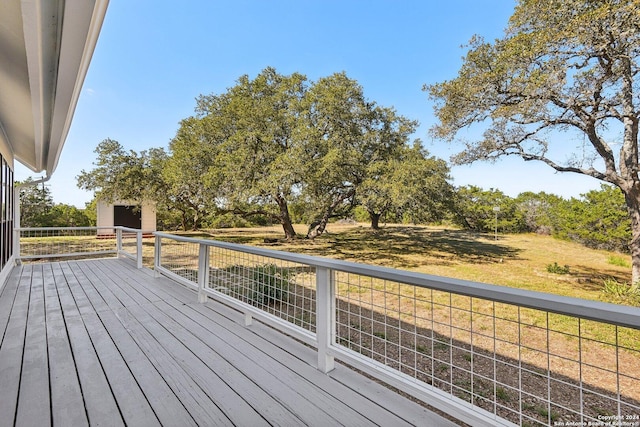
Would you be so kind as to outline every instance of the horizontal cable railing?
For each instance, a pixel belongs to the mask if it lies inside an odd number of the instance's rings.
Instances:
[[[621,425],[620,421],[635,423],[640,412],[640,308],[629,307],[367,265],[228,243],[156,233],[155,270],[198,289],[201,302],[209,296],[233,305],[244,313],[248,325],[254,316],[318,348],[318,368],[330,371],[336,357],[472,425],[589,425]]]
[[[123,256],[135,260],[138,268],[142,268],[143,253],[142,242],[143,234],[151,235],[151,232],[145,234],[142,230],[118,226],[113,227],[54,227],[14,228],[14,254],[17,260],[50,260],[60,258],[83,258],[101,256]]]

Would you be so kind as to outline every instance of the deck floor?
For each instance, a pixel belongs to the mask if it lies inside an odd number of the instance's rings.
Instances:
[[[217,302],[199,303],[194,292],[166,278],[155,278],[149,270],[137,270],[128,260],[102,259],[24,265],[15,267],[0,296],[0,426],[69,426],[98,425],[163,426],[216,425],[258,426],[267,425],[367,426],[371,425],[394,426],[411,425],[432,426],[453,424],[340,364],[328,375],[315,369],[315,351],[258,322],[246,328],[241,314]]]

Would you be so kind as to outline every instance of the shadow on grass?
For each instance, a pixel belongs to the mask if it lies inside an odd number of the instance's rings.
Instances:
[[[622,272],[615,269],[603,269],[601,268],[597,269],[589,266],[582,265],[572,266],[569,276],[577,280],[581,287],[586,290],[594,290],[598,291],[603,289],[604,281],[607,279],[613,279],[621,283],[627,282],[628,276],[627,272]]]
[[[326,245],[322,254],[326,256],[344,259],[356,259],[360,262],[404,268],[415,268],[421,266],[425,257],[436,259],[439,265],[448,265],[461,262],[477,264],[490,264],[500,262],[506,259],[518,259],[520,250],[488,240],[482,235],[460,230],[432,230],[424,228],[392,226],[379,230],[358,228],[335,234],[326,234],[320,237],[316,243]],[[299,242],[295,246],[295,252],[318,253],[318,247]]]

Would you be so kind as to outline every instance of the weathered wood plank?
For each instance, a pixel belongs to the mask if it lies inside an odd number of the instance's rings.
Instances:
[[[25,269],[14,269],[11,280],[19,283],[15,295],[11,299],[11,293],[3,293],[3,299],[12,302],[3,306],[3,310],[9,310],[9,317],[3,339],[0,345],[0,415],[0,427],[13,426],[17,407],[22,360],[27,323],[31,278],[31,268]]]
[[[51,264],[43,264],[43,285],[44,289],[47,345],[49,361],[50,392],[52,417],[53,424],[79,426],[88,425],[88,420],[72,354],[68,335],[61,309]]]
[[[355,409],[361,412],[367,412],[372,410],[372,402],[392,413],[385,416],[379,414],[377,420],[391,416],[388,422],[392,422],[394,417],[396,420],[394,424],[399,423],[398,418],[404,420],[412,425],[447,426],[454,427],[456,424],[436,414],[424,407],[415,403],[394,392],[390,392],[386,387],[356,372],[350,368],[338,362],[335,370],[329,372],[328,376],[342,384],[349,390],[345,392],[352,395],[348,403]],[[284,349],[292,355],[313,366],[317,362],[315,353],[309,353],[304,346],[293,346],[289,344],[289,338],[281,334],[271,334],[271,330],[265,325],[256,322],[251,329],[260,337],[266,339],[266,334],[270,333],[268,342]],[[362,398],[354,399],[352,392],[358,393]],[[336,396],[342,396],[339,389],[335,391]],[[386,421],[383,425],[387,425]]]
[[[0,291],[0,344],[4,337],[10,317],[12,311],[12,307],[14,302],[20,281],[20,272],[22,271],[22,267],[16,267],[9,276],[5,285]]]
[[[113,312],[105,311],[98,314],[99,318],[119,350],[129,369],[133,374],[147,400],[153,409],[161,424],[187,426],[197,424],[188,411],[149,359]]]
[[[51,264],[58,292],[61,307],[67,329],[69,340],[73,353],[89,423],[93,425],[106,425],[113,426],[124,425],[123,419],[110,387],[104,371],[101,365],[92,342],[88,334],[68,285],[66,277],[59,263]]]
[[[252,343],[242,340],[225,327],[230,326],[234,329],[241,329],[241,325],[218,323],[190,309],[199,308],[196,302],[193,308],[189,305],[175,306],[177,311],[172,315],[195,335],[219,353],[222,358],[229,360],[231,364],[258,385],[267,389],[282,405],[302,418],[305,423],[315,426],[319,423],[337,425],[343,424],[351,426],[372,424],[369,420],[349,408],[347,404],[338,400],[317,387],[314,383],[326,375],[305,364],[306,372],[302,375],[296,362],[285,358],[275,359],[274,354],[254,347]]]
[[[160,301],[161,297],[157,293],[149,290],[140,284],[153,278],[146,274],[142,274],[143,271],[133,267],[125,260],[114,261],[105,259],[95,264],[96,268],[110,280],[110,286],[116,286],[128,295],[131,300],[135,301],[135,304],[145,304]]]
[[[378,402],[379,407],[372,406],[370,398],[391,393],[380,385],[368,380],[360,375],[354,373],[356,377],[349,377],[354,380],[360,377],[365,381],[359,381],[355,384],[364,384],[371,383],[368,390],[364,390],[360,393],[353,394],[353,390],[341,383],[337,384],[329,379],[325,380],[324,376],[319,377],[322,384],[318,384],[318,381],[313,381],[315,385],[330,389],[334,396],[341,400],[348,399],[348,403],[361,414],[385,425],[401,425],[404,421],[402,417],[391,412],[383,406],[390,407],[383,402]],[[259,323],[255,326],[262,328],[258,335],[262,337],[269,336],[269,344],[273,343],[274,338],[278,340],[281,352],[274,357],[279,360],[285,360],[285,364],[290,367],[294,364],[288,352],[295,348],[295,353],[299,356],[304,354],[304,362],[313,366],[316,362],[316,355],[306,347],[299,345],[292,345],[291,339],[281,334],[275,333],[270,329]],[[431,412],[392,392],[392,397],[397,397],[396,404],[409,404],[411,410],[416,411],[422,415],[429,416]],[[174,301],[178,302],[182,299],[193,300],[196,296],[191,290],[180,287],[176,292],[170,292],[176,297]],[[161,323],[166,327],[177,314],[172,314],[163,318]],[[148,279],[137,282],[138,289],[144,288]],[[230,317],[238,317],[237,313],[229,309],[226,315]],[[414,417],[407,422],[414,425],[420,417]],[[116,274],[131,274],[125,270],[119,270]],[[263,349],[263,351],[273,351],[273,349]],[[189,343],[190,349],[195,344]],[[374,390],[368,394],[369,389]],[[172,281],[171,285],[177,286]],[[283,352],[281,348],[287,348]],[[341,370],[349,370],[348,367]]]
[[[210,309],[221,315],[215,318],[217,323],[222,324],[224,319],[229,319],[226,327],[232,329],[244,339],[263,351],[271,354],[273,358],[280,361],[308,378],[313,378],[314,385],[326,391],[339,400],[348,403],[349,407],[367,418],[372,422],[379,423],[383,425],[420,425],[423,416],[435,415],[430,411],[390,391],[379,384],[371,382],[370,391],[376,392],[363,394],[354,392],[355,390],[345,386],[342,382],[336,383],[332,378],[318,372],[315,368],[317,361],[317,355],[307,347],[293,343],[290,338],[280,333],[276,333],[270,328],[256,321],[250,328],[242,329],[233,328],[233,317],[237,317],[235,311],[221,304],[210,303],[205,306],[193,305],[189,307],[202,311]],[[395,404],[402,402],[409,414],[408,419],[395,409]],[[383,399],[372,399],[377,392],[386,397],[399,399],[390,401]],[[356,378],[366,380],[366,378],[354,372],[352,379]],[[343,367],[339,370],[349,369]],[[434,419],[438,419],[437,414]]]
[[[97,275],[94,271],[93,264],[87,262],[79,261],[73,264],[76,269],[77,267],[84,277],[80,282],[83,288],[88,287],[87,296],[91,298],[92,303],[97,304],[101,303],[100,299],[105,303],[109,310],[116,310],[124,307],[124,305],[103,282],[104,278]],[[101,297],[98,299],[92,299],[97,295]],[[95,311],[103,311],[97,309]]]
[[[110,290],[122,303],[126,307],[134,306],[151,302],[146,296],[138,292],[136,284],[130,277],[130,272],[126,267],[126,262],[115,260],[102,260],[95,263],[92,271],[96,276],[100,278],[102,284]],[[111,269],[107,267],[110,264],[103,261],[114,261],[121,265],[119,269]],[[159,300],[154,295],[153,300]],[[121,272],[127,274],[118,274]]]
[[[123,266],[119,265],[112,260],[105,259],[99,264],[109,271],[113,275],[121,278],[126,277],[130,277],[130,283],[134,286],[142,293],[144,289],[157,297],[149,297],[150,302],[165,301],[169,299],[174,299],[183,303],[189,303],[197,300],[197,297],[193,290],[186,287],[176,282],[164,277],[157,277],[150,276],[142,270],[139,270],[125,261],[121,262]]]
[[[451,425],[427,410],[341,365],[328,376],[315,369],[316,357],[315,351],[258,322],[248,328],[244,327],[242,314],[219,303],[198,304],[195,292],[166,278],[156,278],[125,260],[103,259],[45,264],[44,277],[41,265],[28,265],[12,274],[13,292],[9,281],[0,294],[0,334],[5,324],[5,338],[0,344],[0,427],[14,425],[13,414],[18,414],[15,425],[47,425],[56,419],[55,424],[94,425],[267,425]],[[64,402],[78,402],[78,387],[82,394],[77,413],[85,411],[87,419],[75,421],[56,413]],[[63,387],[56,380],[73,376],[70,395],[62,396]],[[49,381],[48,365],[59,365],[50,369],[52,400],[48,401]],[[47,335],[50,360],[46,357]],[[41,394],[32,394],[36,384]]]
[[[20,387],[16,420],[16,426],[39,426],[48,425],[51,419],[50,408],[49,380],[45,309],[42,270],[42,265],[33,265],[31,289],[26,334],[25,340]]]
[[[250,403],[259,406],[260,410],[276,416],[275,420],[281,418],[294,416],[286,413],[293,411],[301,417],[303,422],[313,425],[319,422],[326,423],[331,416],[303,396],[307,393],[308,385],[295,375],[289,378],[288,385],[281,384],[276,374],[270,372],[260,366],[262,362],[256,363],[248,359],[244,366],[244,371],[238,371],[233,365],[239,359],[245,358],[243,349],[236,349],[230,348],[227,355],[219,355],[211,347],[205,344],[204,347],[214,354],[207,356],[207,360],[226,362],[226,366],[216,366],[215,372],[224,372],[230,369],[240,372],[241,376],[233,375],[225,376],[225,381],[233,381],[238,378],[247,377],[252,380],[256,378],[262,378],[257,385],[250,381],[254,389],[243,387],[242,392]],[[171,300],[178,307],[184,306],[184,300],[191,304],[195,299],[195,295],[192,291],[182,287],[171,281],[162,278],[154,280],[154,291],[158,293],[157,282],[169,283],[171,287],[165,290],[170,297],[165,299]],[[261,389],[269,390],[271,396],[266,402],[276,400],[284,402],[295,407],[287,409],[281,405],[282,411],[277,407],[265,405],[264,396],[251,396]],[[347,409],[345,413],[340,413],[344,410],[337,401],[332,401],[331,412],[342,416],[342,421],[350,425],[357,425],[357,421],[345,419],[354,414]],[[162,326],[166,328],[173,316],[180,315],[178,311],[172,311],[170,315],[164,317],[157,312],[149,309],[148,314],[160,317]],[[138,278],[137,286],[140,290],[148,286],[149,280],[146,275]],[[183,317],[179,323],[186,319],[190,322],[186,329],[188,334],[192,326],[199,327],[199,325],[192,323],[191,319]],[[219,345],[227,345],[223,339],[215,339],[215,347],[217,351]],[[133,273],[119,269],[112,274],[121,275]],[[172,333],[184,340],[185,335],[173,329]],[[192,340],[187,340],[191,349],[196,343]],[[292,422],[297,424],[302,421],[295,417]],[[302,395],[295,388],[305,389]],[[334,419],[333,423],[340,423],[339,419]],[[234,360],[233,364],[224,359]],[[207,352],[200,347],[200,352]],[[313,373],[320,374],[314,369]],[[245,381],[244,386],[248,385]]]
[[[163,379],[140,373],[144,366],[134,366],[134,371],[139,374],[140,380],[135,377],[115,344],[96,313],[83,315],[83,322],[95,348],[112,390],[125,423],[130,426],[152,427],[161,425],[157,415],[151,405],[149,398],[159,407],[159,412],[166,424],[172,420],[171,410],[175,405],[175,400],[169,396],[167,400],[167,410],[163,409],[162,402],[163,395],[160,393],[164,385],[158,384],[159,392],[152,390],[147,398],[141,388],[140,383],[148,387],[153,387],[153,380],[161,381]],[[177,410],[176,418],[183,416],[183,408]]]
[[[231,422],[224,414],[210,399],[198,384],[182,369],[165,349],[163,345],[134,318],[128,310],[120,310],[117,314],[118,319],[131,335],[139,347],[145,354],[193,418],[198,425],[225,425]]]
[[[251,381],[213,350],[195,337],[167,314],[163,313],[155,306],[145,306],[142,314],[143,306],[130,310],[147,329],[153,329],[153,334],[161,339],[163,345],[176,361],[200,386],[235,425],[269,425],[265,418],[278,425],[292,425],[301,424],[300,420],[283,407],[266,392]]]
[[[110,310],[109,306],[102,296],[95,288],[80,266],[87,263],[69,261],[71,262],[64,263],[63,269],[72,289],[75,289],[76,283],[83,292],[74,292],[75,300],[81,302],[79,309],[81,310],[81,314],[86,314]],[[86,297],[86,303],[84,300]]]

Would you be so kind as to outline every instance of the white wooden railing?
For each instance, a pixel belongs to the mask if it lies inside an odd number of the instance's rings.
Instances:
[[[107,256],[122,256],[135,260],[138,269],[143,267],[143,252],[142,248],[143,234],[151,234],[138,229],[119,226],[113,227],[56,227],[14,228],[14,256],[17,261],[74,257]]]
[[[155,271],[196,289],[201,302],[210,297],[231,305],[244,313],[247,326],[255,317],[317,348],[318,368],[326,372],[331,371],[337,358],[472,425],[562,425],[566,422],[603,425],[614,420],[640,423],[640,308],[637,308],[434,276],[418,273],[222,242],[155,233]]]
[[[624,306],[441,277],[357,263],[155,232],[154,268],[157,275],[165,275],[196,290],[200,302],[213,298],[244,312],[246,326],[258,319],[318,349],[317,368],[330,373],[337,358],[471,425],[640,425],[640,308]],[[115,226],[110,236],[99,236],[97,227],[68,229],[16,229],[17,260],[55,257],[113,254],[135,259],[138,267],[142,266],[142,231]]]

